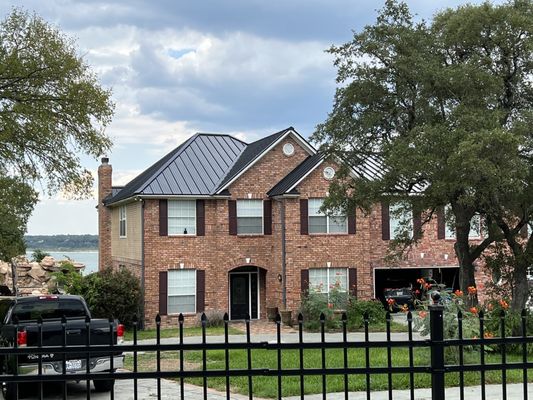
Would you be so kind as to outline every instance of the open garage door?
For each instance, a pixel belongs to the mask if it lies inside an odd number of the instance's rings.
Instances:
[[[374,296],[383,302],[384,298],[383,293],[385,289],[392,288],[417,288],[416,280],[422,277],[426,279],[430,278],[450,289],[455,290],[459,288],[459,267],[442,267],[412,268],[374,268]]]

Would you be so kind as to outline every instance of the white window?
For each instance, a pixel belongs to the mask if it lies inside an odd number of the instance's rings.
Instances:
[[[348,286],[348,272],[347,268],[311,268],[309,271],[309,289],[325,294],[329,294],[332,289],[336,288],[341,292],[347,292]]]
[[[126,218],[126,206],[120,206],[119,211],[119,236],[124,238],[125,236],[126,238],[126,229],[127,225]]]
[[[237,200],[237,234],[263,234],[263,200]]]
[[[389,213],[390,239],[398,239],[403,230],[407,230],[409,234],[409,237],[413,237],[413,214],[411,209],[406,207],[406,204],[402,203],[394,203],[389,206]]]
[[[196,200],[168,200],[168,235],[196,235]]]
[[[324,199],[309,199],[308,204],[309,222],[308,226],[310,234],[317,233],[347,233],[347,220],[346,216],[338,215],[330,216],[323,213],[320,210],[323,204]]]
[[[182,270],[168,270],[168,301],[167,310],[169,314],[184,313],[196,313],[196,270],[192,269],[184,269]]]
[[[451,205],[447,205],[445,208],[445,239],[456,239],[455,228],[455,221],[454,217],[452,213]],[[481,220],[480,215],[476,214],[471,220],[470,226],[469,239],[481,239]]]

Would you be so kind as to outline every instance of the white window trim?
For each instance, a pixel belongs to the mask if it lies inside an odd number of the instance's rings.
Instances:
[[[393,228],[392,220],[397,221],[397,226],[401,224],[405,219],[407,214],[407,219],[409,223],[410,229],[410,233],[409,237],[412,238],[414,237],[414,214],[412,208],[406,213],[404,213],[398,217],[393,216],[397,212],[392,208],[396,206],[393,202],[389,206],[389,234],[391,240],[397,240],[397,234]],[[402,205],[398,206],[401,207]],[[400,203],[395,203],[398,204]]]
[[[345,290],[339,289],[339,292],[344,293],[348,293],[349,285],[349,268],[347,267],[330,267],[332,268],[324,267],[320,267],[318,268],[311,268],[308,270],[319,270],[323,269],[327,271],[326,278],[326,284],[327,292],[321,292],[319,293],[326,294],[327,294],[329,299],[330,289],[330,276],[329,271],[335,269],[342,269],[346,271],[346,281],[347,287]]]
[[[126,205],[123,205],[119,207],[119,227],[118,225],[119,231],[119,238],[127,238],[127,210]],[[121,229],[122,221],[124,221],[124,234],[122,235]]]
[[[450,229],[449,229],[446,216],[451,210],[451,205],[446,205],[444,209],[445,223],[445,240],[456,240],[456,235],[454,228],[452,233]],[[472,219],[471,222],[471,228],[469,232],[468,240],[480,240],[482,237],[481,233],[482,229],[481,217],[479,214],[475,214],[473,218],[479,218],[479,226],[477,232],[472,230]]]
[[[237,199],[236,208],[236,213],[237,235],[239,236],[259,236],[264,235],[264,201],[261,199]],[[241,201],[246,201],[248,200],[254,200],[258,202],[261,202],[261,233],[239,233],[238,230],[239,223],[238,222],[239,218],[238,209],[238,202]],[[241,218],[248,218],[246,217],[242,217],[241,215]],[[253,218],[257,218],[259,217],[255,217]]]
[[[170,280],[168,277],[168,273],[176,271],[193,270],[195,271],[194,278],[195,285],[194,294],[194,312],[172,312],[171,314],[169,311],[167,315],[179,315],[180,313],[184,315],[195,315],[197,312],[197,298],[198,294],[197,293],[198,289],[197,288],[197,271],[198,270],[189,268],[187,269],[173,269],[167,270],[167,308],[168,310],[168,306],[170,297],[178,297],[181,295],[170,295],[169,292],[169,284]],[[186,236],[188,235],[183,235]]]
[[[172,233],[168,232],[168,236],[181,236],[185,237],[194,236],[192,237],[197,236],[197,207],[196,200],[190,199],[170,199],[169,198],[168,203],[172,202],[189,201],[194,201],[194,206],[195,210],[194,215],[194,222],[195,232],[194,234],[188,233],[187,234],[181,233]],[[167,213],[167,231],[169,228],[169,221],[171,217],[168,214],[168,210]],[[167,207],[168,209],[168,204]]]
[[[327,234],[336,235],[341,235],[348,234],[348,217],[345,215],[338,215],[332,216],[330,217],[329,215],[320,213],[321,214],[316,214],[310,215],[312,214],[308,213],[308,227],[310,224],[310,217],[321,217],[325,216],[326,218],[326,232],[318,232],[308,233],[311,235],[323,235]],[[344,217],[345,219],[345,228],[346,228],[344,232],[330,232],[330,218],[342,218]],[[323,204],[324,198],[312,198],[308,200],[317,199],[318,199],[322,200],[322,204]]]

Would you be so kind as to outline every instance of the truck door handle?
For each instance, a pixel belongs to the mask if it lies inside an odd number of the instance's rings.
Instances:
[[[65,332],[69,335],[73,335],[75,334],[77,335],[81,334],[81,329],[70,329],[72,330],[68,330]]]

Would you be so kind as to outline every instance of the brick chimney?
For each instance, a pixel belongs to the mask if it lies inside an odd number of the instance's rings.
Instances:
[[[101,164],[98,169],[98,216],[99,250],[99,270],[112,266],[111,245],[111,210],[103,204],[103,200],[112,193],[112,167],[109,163],[109,159],[105,157],[101,159]]]

